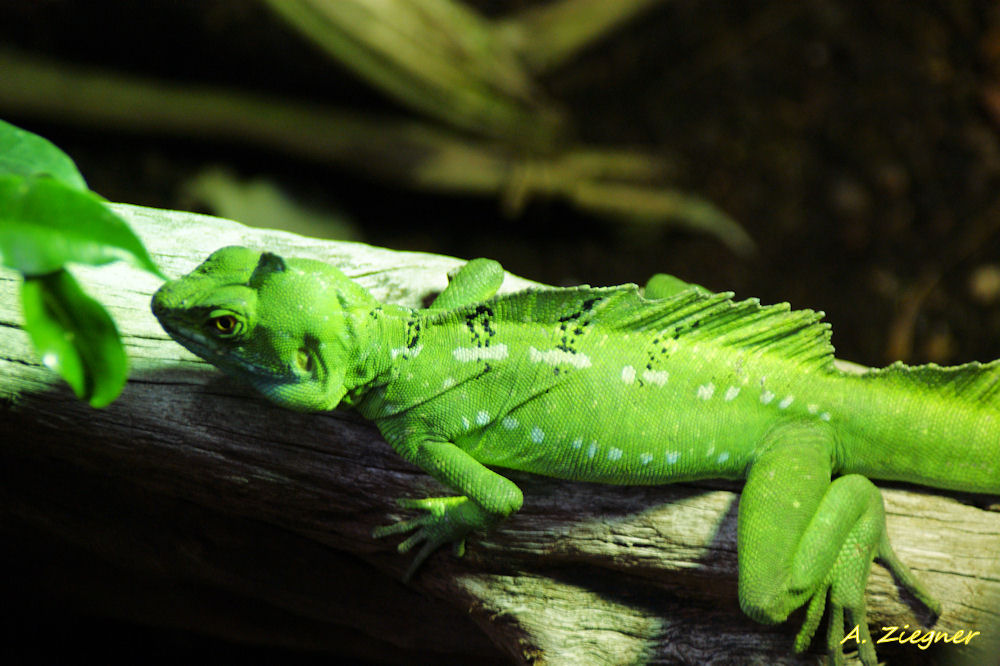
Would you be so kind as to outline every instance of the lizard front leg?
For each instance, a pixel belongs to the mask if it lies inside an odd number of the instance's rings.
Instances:
[[[450,442],[429,439],[413,443],[412,436],[397,438],[386,436],[389,440],[401,442],[395,447],[399,453],[445,484],[462,492],[462,496],[398,499],[402,507],[426,510],[426,515],[376,528],[372,536],[377,538],[414,531],[397,548],[404,554],[417,544],[422,544],[404,577],[407,581],[432,552],[446,543],[454,543],[456,555],[464,554],[464,539],[470,531],[490,527],[521,507],[522,494],[515,484],[486,468],[464,451]],[[500,264],[492,260],[480,258],[468,262],[449,275],[449,283],[428,308],[435,310],[451,309],[488,299],[494,295],[503,282],[504,272]]]
[[[464,539],[470,531],[492,527],[520,508],[523,500],[522,492],[513,482],[483,466],[466,452],[450,442],[426,440],[413,445],[396,448],[402,454],[441,482],[461,492],[461,496],[397,500],[402,507],[427,510],[426,515],[376,528],[373,532],[374,539],[416,530],[397,547],[403,553],[418,544],[422,543],[403,579],[408,580],[430,554],[445,543],[454,543],[457,556],[464,554]]]
[[[882,495],[869,479],[853,473],[831,480],[833,442],[831,430],[824,424],[794,422],[777,425],[765,439],[759,455],[751,465],[739,505],[738,531],[739,597],[742,610],[753,619],[765,623],[783,622],[792,611],[808,602],[807,616],[794,644],[797,652],[806,649],[821,619],[829,597],[830,615],[828,626],[827,647],[832,663],[843,663],[844,620],[858,628],[860,660],[867,666],[875,666],[876,657],[866,620],[865,591],[872,561],[876,557],[886,563],[899,581],[930,609],[939,614],[940,606],[893,552],[887,538]]]

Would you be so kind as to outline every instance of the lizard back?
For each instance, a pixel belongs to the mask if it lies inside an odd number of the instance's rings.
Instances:
[[[819,387],[807,388],[801,374],[827,375],[832,361],[828,327],[811,311],[789,311],[787,305],[763,307],[755,300],[733,302],[728,295],[687,292],[657,302],[642,298],[633,285],[606,289],[579,288],[523,292],[440,313],[413,314],[406,349],[396,350],[394,380],[375,393],[365,409],[388,436],[421,427],[464,448],[482,463],[575,479],[615,483],[650,484],[704,477],[741,478],[759,437],[779,417],[795,414],[826,421],[832,416],[818,399]]]

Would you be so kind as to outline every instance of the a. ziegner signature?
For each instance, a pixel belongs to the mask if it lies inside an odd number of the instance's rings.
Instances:
[[[944,631],[915,629],[911,631],[907,631],[910,625],[906,624],[901,627],[895,626],[888,626],[882,627],[882,631],[887,632],[874,642],[877,644],[897,642],[901,644],[912,644],[923,650],[936,643],[967,644],[976,636],[982,632],[960,630],[950,633]],[[841,645],[850,640],[857,642],[865,642],[860,635],[859,626],[855,625],[851,632],[841,641]]]

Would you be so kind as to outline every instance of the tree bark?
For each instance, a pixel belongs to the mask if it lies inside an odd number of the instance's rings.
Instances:
[[[760,626],[741,614],[736,595],[736,511],[739,485],[707,482],[655,487],[622,487],[568,482],[512,472],[527,498],[523,509],[489,534],[474,534],[462,559],[443,549],[427,562],[409,586],[398,582],[410,559],[395,552],[395,541],[371,539],[371,529],[407,514],[394,499],[450,493],[393,453],[374,427],[352,413],[298,414],[272,406],[170,341],[148,310],[158,280],[121,263],[99,268],[73,269],[87,290],[109,308],[125,340],[133,366],[121,399],[102,411],[89,408],[37,360],[20,323],[17,274],[0,270],[0,475],[0,521],[9,565],[29,568],[27,584],[84,609],[261,644],[297,646],[385,662],[603,664],[642,663],[811,663],[823,649],[822,627],[810,654],[795,658],[790,649],[803,613],[778,626]],[[983,632],[958,652],[976,660],[1000,652],[1000,509],[995,499],[893,485],[884,489],[890,537],[897,552],[945,605],[934,629]],[[432,255],[393,252],[358,244],[315,240],[191,214],[116,205],[169,275],[182,275],[221,245],[241,244],[333,262],[383,300],[415,305],[445,285],[445,273],[460,262]],[[877,637],[881,626],[923,626],[932,618],[877,565],[868,586],[869,620]],[[893,664],[941,656],[941,650],[891,643],[876,647]],[[530,283],[509,277],[504,289],[520,289]]]

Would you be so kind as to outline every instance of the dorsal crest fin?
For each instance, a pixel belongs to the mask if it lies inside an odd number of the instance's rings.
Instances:
[[[1000,359],[987,363],[971,362],[956,366],[940,366],[934,363],[917,366],[909,366],[899,362],[881,369],[874,369],[862,375],[863,378],[882,382],[890,382],[910,388],[917,386],[936,391],[945,391],[966,402],[984,405],[993,410],[1000,409]]]
[[[762,307],[757,299],[734,301],[731,293],[714,293],[693,289],[683,291],[663,300],[647,300],[640,295],[635,284],[603,288],[581,287],[533,290],[494,297],[481,304],[450,311],[451,316],[460,313],[470,314],[486,305],[497,320],[546,324],[571,324],[625,332],[651,332],[671,339],[708,344],[777,356],[810,367],[826,367],[832,364],[833,356],[829,324],[820,321],[823,313],[806,310],[791,310],[788,303]]]
[[[484,302],[433,314],[436,320],[473,317],[485,314],[497,321],[592,327],[623,332],[650,332],[663,338],[757,353],[790,361],[804,368],[830,369],[834,358],[829,324],[821,321],[822,313],[810,310],[791,310],[787,303],[763,306],[755,298],[734,302],[731,293],[713,293],[696,289],[686,290],[661,300],[647,300],[640,295],[635,284],[603,288],[580,287],[532,290],[496,296]],[[1000,363],[1000,359],[987,363],[972,362],[957,366],[944,367],[932,364],[911,367],[899,362],[882,369],[873,369],[860,376],[871,381],[894,383],[906,388],[919,387],[950,393],[964,402],[979,404],[993,410],[1000,408]]]

